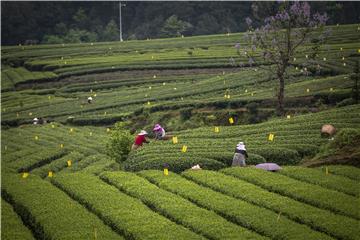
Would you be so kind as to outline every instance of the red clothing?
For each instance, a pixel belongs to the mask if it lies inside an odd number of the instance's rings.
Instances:
[[[145,142],[147,142],[144,135],[138,135],[135,139],[134,145],[135,144],[136,145],[143,146],[141,145]]]

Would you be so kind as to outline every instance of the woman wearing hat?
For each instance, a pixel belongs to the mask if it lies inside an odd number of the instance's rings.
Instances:
[[[133,146],[132,144],[132,149],[135,150],[142,146],[144,142],[145,143],[149,143],[148,142],[145,137],[148,133],[144,130],[141,130],[141,131],[137,136],[135,139]]]
[[[245,167],[246,165],[245,160],[248,156],[245,146],[243,142],[239,142],[236,147],[235,149],[234,158],[233,156],[232,166],[236,166]]]
[[[156,140],[167,140],[171,138],[171,136],[166,136],[166,133],[164,129],[160,124],[156,124],[153,129],[153,130],[155,137]]]

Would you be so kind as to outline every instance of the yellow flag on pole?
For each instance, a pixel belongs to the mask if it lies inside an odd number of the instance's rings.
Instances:
[[[270,141],[273,141],[274,139],[274,134],[270,133],[268,137],[269,142]]]
[[[181,151],[184,153],[187,151],[187,146],[185,145],[184,144]]]

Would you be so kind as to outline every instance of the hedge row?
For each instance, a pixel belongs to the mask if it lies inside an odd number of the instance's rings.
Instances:
[[[292,178],[302,181],[314,184],[341,192],[357,197],[359,196],[360,192],[360,183],[341,176],[330,174],[326,175],[326,172],[320,172],[314,169],[307,168],[301,167],[292,167],[285,167],[279,173]]]
[[[1,220],[2,218],[1,225],[1,239],[6,240],[18,239],[27,240],[33,240],[35,239],[32,235],[31,231],[25,226],[24,226],[22,221],[20,217],[14,211],[14,210],[11,205],[2,199],[1,200]]]
[[[50,170],[54,173],[56,173],[67,167],[68,167],[68,165],[67,161],[71,160],[71,164],[79,162],[84,156],[83,154],[76,152],[70,152],[70,153],[64,156],[49,163],[33,170],[30,172],[33,174],[39,175],[40,177],[45,178],[48,174]],[[73,167],[72,165],[68,168],[72,168]]]
[[[312,206],[275,193],[270,192],[262,188],[255,185],[231,176],[229,176],[219,172],[209,171],[187,171],[182,173],[182,176],[199,184],[211,188],[215,190],[234,197],[271,210],[287,217],[295,221],[306,225],[315,230],[323,232],[338,239],[357,239],[360,233],[358,228],[355,227],[360,223],[356,220],[343,216],[335,214],[326,210],[320,209]]]
[[[202,235],[209,239],[267,239],[259,235],[244,228],[230,222],[211,211],[208,211],[175,194],[169,192],[162,189],[142,178],[131,173],[121,172],[106,172],[100,176],[104,181],[115,186],[127,194],[139,199],[151,208],[170,219],[178,224],[185,226]]]
[[[360,214],[357,210],[357,206],[359,203],[359,199],[336,191],[323,188],[319,186],[303,182],[278,174],[276,174],[259,169],[253,168],[228,168],[221,171],[226,174],[228,174],[260,186],[266,189],[308,204],[340,214],[360,220]]]
[[[333,174],[346,177],[355,181],[360,182],[360,169],[355,167],[350,166],[338,165],[332,165],[328,166],[324,166],[317,168],[316,169],[323,172],[326,172],[326,168],[328,168],[329,173],[332,174]]]
[[[204,239],[202,237],[184,227],[177,225],[166,218],[155,213],[140,201],[129,196],[121,192],[116,188],[105,183],[96,177],[89,175],[74,173],[69,176],[68,174],[62,175],[58,175],[51,179],[52,183],[62,189],[75,199],[76,199],[97,215],[100,218],[118,232],[122,233],[127,239]]]
[[[141,175],[165,190],[175,193],[189,200],[206,209],[211,210],[240,225],[249,228],[262,235],[275,239],[333,239],[326,235],[312,230],[308,227],[304,225],[296,223],[284,217],[278,219],[278,214],[274,212],[258,206],[250,204],[244,201],[237,199],[231,197],[200,186],[173,173],[171,173],[165,177],[162,172],[151,170],[139,172]]]
[[[102,239],[124,239],[114,232],[93,214],[87,211],[85,208],[48,182],[43,180],[37,176],[31,175],[24,179],[17,175],[6,175],[2,180],[2,194],[5,199],[13,205],[15,210],[22,218],[26,224],[30,226],[36,239],[59,239],[63,240],[67,239],[71,240],[76,239],[91,239],[95,238]]]

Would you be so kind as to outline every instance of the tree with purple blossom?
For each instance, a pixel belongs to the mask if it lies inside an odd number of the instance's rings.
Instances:
[[[306,67],[316,63],[316,56],[320,46],[324,41],[329,32],[324,30],[324,27],[328,18],[326,13],[322,14],[318,13],[311,14],[310,5],[306,2],[296,2],[291,3],[287,2],[279,2],[279,9],[276,14],[265,18],[263,26],[256,28],[252,27],[253,21],[249,18],[245,18],[249,29],[244,36],[248,46],[244,47],[245,56],[249,59],[249,65],[251,66],[255,64],[259,65],[256,61],[262,60],[268,63],[270,67],[266,69],[275,75],[278,81],[277,97],[278,101],[277,111],[280,115],[284,114],[284,96],[285,80],[287,76],[287,71],[290,66],[297,66],[297,64],[295,56],[300,53],[306,53],[306,61],[302,65],[304,74],[308,74]],[[239,54],[239,45],[236,45],[238,54]]]

